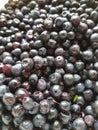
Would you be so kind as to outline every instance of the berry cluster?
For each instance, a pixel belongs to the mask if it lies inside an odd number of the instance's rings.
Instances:
[[[98,130],[98,4],[97,0],[20,0],[16,1],[9,0],[4,9],[0,10],[0,125],[2,130]]]

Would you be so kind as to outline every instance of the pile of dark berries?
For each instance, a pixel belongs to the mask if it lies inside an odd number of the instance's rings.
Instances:
[[[0,126],[1,126],[0,130],[98,130],[98,1],[96,0],[28,0],[9,0],[4,9],[0,10]]]

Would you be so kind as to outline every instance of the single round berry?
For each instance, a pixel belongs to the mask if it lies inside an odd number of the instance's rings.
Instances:
[[[60,97],[62,93],[61,87],[58,85],[53,85],[50,90],[51,90],[51,94],[55,97]]]
[[[4,85],[0,85],[0,97],[3,97],[4,94],[9,91],[9,90],[8,86]]]
[[[44,116],[40,114],[36,114],[33,118],[33,122],[34,126],[39,128],[43,127],[46,121],[45,117]]]
[[[56,108],[50,108],[50,110],[48,114],[48,118],[49,120],[56,119],[58,116],[58,112]]]
[[[71,21],[74,26],[78,26],[80,22],[80,17],[78,15],[74,15],[71,17]]]
[[[29,96],[29,92],[25,89],[23,88],[19,88],[15,93],[16,98],[20,101],[23,101],[24,98]]]
[[[84,119],[86,123],[88,126],[92,126],[94,122],[94,117],[91,115],[86,115]]]
[[[43,114],[47,114],[48,113],[50,109],[50,105],[47,100],[44,99],[40,101],[40,112]]]
[[[30,58],[24,58],[22,61],[22,65],[24,69],[31,70],[33,67],[33,60]]]
[[[25,110],[23,106],[21,104],[17,104],[13,106],[12,109],[12,115],[15,117],[20,117],[24,115],[25,114]]]
[[[11,106],[16,102],[16,98],[15,97],[12,93],[8,92],[6,92],[3,96],[3,103],[6,105],[10,105]]]
[[[31,110],[33,107],[33,102],[32,98],[28,97],[25,97],[22,102],[23,106],[26,110]]]
[[[46,81],[42,78],[40,79],[39,79],[37,84],[37,88],[41,91],[45,90],[47,85]]]
[[[30,130],[33,130],[33,125],[31,121],[29,120],[24,120],[21,124],[20,122],[19,129],[22,130],[28,130],[26,129]]]
[[[70,74],[65,74],[63,78],[64,78],[64,81],[66,85],[73,85],[74,81],[74,79],[73,75],[69,73]]]
[[[63,111],[70,111],[71,107],[71,103],[67,101],[61,101],[59,105],[60,109]]]
[[[86,61],[90,62],[93,58],[93,52],[90,50],[86,50],[82,52],[82,57],[84,61]]]
[[[76,130],[82,130],[80,129],[86,130],[87,128],[85,123],[82,118],[78,118],[74,120],[73,125],[73,129]]]
[[[39,109],[39,104],[37,102],[33,101],[33,106],[32,104],[33,107],[30,111],[29,109],[29,114],[33,115],[38,113]]]
[[[32,74],[31,76],[30,74],[29,81],[29,82],[31,85],[35,85],[36,84],[38,80],[38,76],[36,74]]]
[[[55,120],[52,125],[51,128],[53,130],[61,130],[62,128],[61,123],[57,120]]]

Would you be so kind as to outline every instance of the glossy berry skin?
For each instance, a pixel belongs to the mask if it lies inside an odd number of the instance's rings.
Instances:
[[[49,32],[47,31],[43,31],[40,36],[40,40],[44,41],[45,42],[49,40],[50,36]]]
[[[8,83],[10,91],[15,92],[21,85],[20,81],[16,79],[12,79],[9,83],[9,85]]]
[[[48,119],[51,120],[56,119],[58,116],[58,112],[56,108],[50,108],[50,110],[48,114]]]
[[[31,76],[30,74],[29,81],[29,82],[31,85],[35,85],[36,84],[38,80],[38,76],[36,74],[32,74]]]
[[[22,61],[23,70],[24,69],[31,70],[33,67],[33,60],[30,58],[24,58]]]
[[[81,109],[80,105],[76,104],[73,104],[71,108],[72,112],[79,113]]]
[[[4,71],[2,70],[4,65],[3,63],[0,63],[0,73],[1,73]]]
[[[24,51],[25,52],[22,52],[20,56],[21,60],[25,59],[23,58],[28,58],[29,56],[28,52]]]
[[[27,78],[31,75],[31,71],[28,69],[24,69],[22,72],[22,76],[25,78]]]
[[[13,65],[14,63],[14,61],[12,57],[8,56],[6,56],[3,60],[4,65],[5,64],[8,64]]]
[[[22,72],[22,68],[23,69],[21,64],[15,64],[17,65],[13,65],[11,68],[11,72],[13,76],[20,76]]]
[[[43,127],[46,121],[45,117],[42,115],[38,113],[39,114],[36,114],[33,118],[33,123],[35,127],[39,128]]]
[[[90,15],[90,16],[95,22],[98,18],[98,15],[96,10],[93,10]]]
[[[41,40],[36,40],[33,45],[35,49],[40,49],[43,45]]]
[[[10,124],[12,120],[12,116],[10,114],[6,113],[2,114],[2,120],[5,125],[6,125]]]
[[[48,18],[46,19],[45,19],[44,23],[44,27],[47,29],[52,29],[53,25],[53,20]]]
[[[89,90],[85,90],[84,93],[83,91],[84,97],[87,101],[91,101],[93,98],[93,94],[92,90],[88,89]]]
[[[74,26],[78,26],[80,22],[80,17],[78,15],[74,15],[71,17],[71,21]]]
[[[25,120],[20,124],[19,129],[22,130],[28,130],[26,129],[30,130],[33,130],[33,125],[31,121],[29,120]]]
[[[76,103],[80,105],[81,106],[83,106],[85,103],[84,97],[80,96],[78,96]]]
[[[79,26],[78,27],[79,32],[84,33],[87,31],[88,27],[86,23],[80,22]]]
[[[5,65],[4,65],[2,69],[3,73],[7,76],[11,76],[12,74],[11,69],[11,65],[7,64]]]
[[[12,44],[13,49],[20,48],[20,43],[18,42],[13,42],[13,46]]]
[[[55,49],[55,55],[58,56],[63,56],[65,51],[63,50],[65,49],[58,47],[60,48]]]
[[[63,67],[65,65],[65,61],[63,56],[57,56],[55,59],[55,63],[56,67]]]
[[[40,91],[35,91],[33,94],[34,99],[37,101],[39,101],[43,99],[43,93]]]
[[[42,48],[39,48],[38,52],[40,56],[44,57],[44,55],[45,57],[47,53],[47,49],[44,47],[40,47]]]
[[[57,120],[55,120],[52,125],[51,128],[53,130],[61,130],[61,126],[62,127],[59,121]]]
[[[93,108],[91,105],[88,105],[85,109],[85,113],[89,115],[94,115]]]
[[[64,40],[67,36],[67,31],[65,30],[63,30],[59,32],[59,35],[60,39]]]
[[[90,70],[89,70],[88,74],[90,79],[92,80],[96,80],[97,78],[97,71],[92,69]]]
[[[90,29],[88,28],[85,35],[87,38],[91,38],[89,37],[91,36],[93,32],[92,29]],[[93,44],[93,46],[94,46],[94,45]],[[95,48],[96,48],[96,47],[95,46]]]
[[[63,111],[69,111],[71,108],[71,103],[67,101],[61,101],[59,105],[60,109]]]
[[[85,121],[88,126],[92,126],[94,122],[94,117],[91,115],[86,115],[84,118]]]
[[[49,66],[53,66],[54,64],[54,57],[50,56],[47,56],[48,67]]]
[[[30,0],[9,0],[9,2],[5,5],[4,9],[0,9],[0,130],[45,130],[97,130],[98,128],[98,60],[98,4],[97,0]]]
[[[65,72],[63,68],[58,68],[57,67],[56,72],[61,74],[62,76]]]
[[[38,54],[38,51],[35,49],[31,49],[29,52],[30,57],[32,58]],[[30,44],[31,44],[31,43],[30,42]]]
[[[95,113],[97,117],[98,114],[98,100],[94,100],[96,101],[93,103],[93,110]]]
[[[33,115],[38,113],[39,109],[39,104],[37,102],[33,101],[33,107],[30,111],[29,109],[29,114]]]
[[[23,105],[26,110],[31,110],[33,107],[33,102],[32,98],[28,97],[25,97],[22,102]]]
[[[3,97],[3,103],[6,105],[10,105],[11,106],[16,102],[16,98],[15,97],[12,93],[8,92],[4,94]]]
[[[65,71],[68,73],[74,73],[74,65],[71,63],[67,63],[65,66]]]
[[[42,129],[45,130],[50,130],[50,124],[46,123],[45,123]]]
[[[67,21],[63,23],[63,29],[68,30],[66,31],[70,31],[72,27],[72,23],[68,21]]]
[[[34,61],[34,65],[36,69],[40,69],[43,65],[43,58],[39,56],[35,56],[33,59]]]
[[[49,81],[53,84],[58,84],[60,82],[61,78],[61,74],[56,72],[54,73],[52,73],[49,77]]]
[[[94,130],[97,130],[98,126],[98,120],[94,122]]]
[[[69,94],[70,93],[64,92],[62,94],[62,99],[68,101],[70,101],[70,97],[71,98]]]
[[[64,21],[65,20],[61,17],[57,17],[55,20],[55,25],[58,27],[62,26]]]
[[[65,74],[63,78],[64,78],[64,80],[65,84],[71,86],[69,85],[73,85],[74,81],[74,78],[72,74]]]
[[[44,99],[40,101],[40,112],[43,114],[47,114],[48,113],[50,109],[50,105],[47,100]]]
[[[30,86],[31,87],[29,83],[26,81],[22,83],[22,87],[27,90],[30,90]]]
[[[97,42],[98,40],[98,33],[93,33],[90,38],[90,41],[93,42]]]
[[[69,123],[71,119],[71,113],[70,112],[67,114],[61,112],[59,117],[61,120],[62,124],[66,124],[65,125]]]
[[[95,93],[98,93],[98,82],[97,80],[94,84],[94,89]]]
[[[21,54],[21,49],[19,48],[17,48],[13,50],[12,53],[14,56],[19,57]]]
[[[78,118],[74,120],[73,125],[73,129],[76,130],[82,130],[80,129],[84,130],[88,130],[87,129],[86,125],[82,118]]]
[[[20,104],[16,104],[18,105],[14,105],[12,108],[12,115],[15,117],[20,117],[24,115],[25,114],[25,110],[23,106]]]
[[[61,87],[58,85],[53,85],[51,88],[51,94],[55,97],[60,97],[62,93]]]
[[[51,39],[57,40],[58,38],[58,33],[55,31],[51,32],[50,35]]]
[[[83,83],[78,83],[76,86],[76,88],[77,92],[81,93],[82,92],[85,90],[85,87]]]
[[[83,52],[82,53],[82,57],[84,61],[86,61],[90,62],[93,58],[93,54],[91,50],[87,50]]]
[[[0,85],[2,85],[5,79],[5,76],[2,72],[0,75]]]
[[[37,86],[38,90],[43,91],[45,90],[47,85],[46,81],[42,78],[38,80]]]
[[[95,70],[98,70],[98,62],[94,63],[94,66]]]
[[[52,39],[49,39],[47,46],[51,48],[55,48],[57,43],[56,40]]]
[[[81,80],[81,76],[77,74],[72,75],[74,76],[74,82],[77,83]]]
[[[84,62],[81,61],[77,61],[75,64],[76,69],[79,71],[83,70],[85,66],[84,67]]]
[[[15,117],[13,118],[13,122],[16,128],[17,127],[20,125],[20,122],[21,124],[24,119],[24,116],[20,116],[22,117]]]
[[[9,91],[9,88],[5,85],[0,85],[0,97],[2,97],[5,93]]]
[[[77,45],[72,45],[69,50],[71,55],[74,56],[72,55],[76,56],[80,54],[80,49],[79,45],[75,44]]]
[[[2,130],[7,130],[12,128],[12,126],[10,125],[2,125]]]
[[[91,80],[89,79],[85,80],[85,84],[84,82],[86,88],[88,89],[92,89],[93,88],[93,84]]]
[[[29,96],[29,92],[25,89],[23,88],[19,88],[15,93],[15,95],[17,99],[17,100],[22,101],[23,101],[24,98]]]

